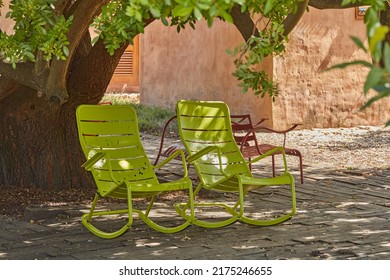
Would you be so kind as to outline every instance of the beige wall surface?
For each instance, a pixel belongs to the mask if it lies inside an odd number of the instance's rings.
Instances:
[[[165,27],[159,22],[155,22],[146,28],[145,33],[140,40],[140,48],[141,52],[140,61],[141,67],[140,71],[141,103],[173,108],[179,99],[204,100],[221,100],[228,104],[232,113],[252,113],[254,121],[265,116],[270,119],[269,124],[272,125],[271,102],[269,98],[261,99],[250,93],[243,94],[236,78],[231,75],[234,70],[233,58],[226,53],[226,49],[232,49],[244,41],[235,26],[217,20],[210,30],[205,22],[197,23],[195,31],[188,26],[178,34],[175,27]],[[272,59],[268,59],[266,65],[269,74],[272,78]]]
[[[14,21],[8,18],[6,18],[6,15],[9,11],[9,4],[10,0],[4,0],[3,2],[4,6],[2,7],[1,8],[0,23],[0,27],[2,31],[8,34],[11,34],[13,31]]]
[[[356,47],[350,38],[351,34],[365,41],[365,27],[363,21],[355,19],[355,9],[335,10],[326,10],[322,11],[310,8],[290,35],[285,56],[274,58],[274,80],[280,84],[281,95],[274,104],[273,109],[274,123],[276,127],[284,127],[286,123],[302,123],[304,127],[310,128],[315,127],[347,127],[359,125],[381,125],[390,118],[390,102],[389,98],[363,111],[358,111],[367,99],[363,94],[363,85],[368,71],[361,67],[352,67],[345,69],[326,72],[320,71],[332,65],[357,59],[370,60],[370,57]]]

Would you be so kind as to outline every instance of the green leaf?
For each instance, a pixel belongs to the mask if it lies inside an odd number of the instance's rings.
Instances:
[[[35,61],[35,57],[33,53],[27,51],[25,54],[30,61],[34,62]]]
[[[194,16],[197,20],[201,20],[202,18],[202,14],[200,10],[196,7],[194,9]]]
[[[272,10],[274,3],[273,4],[274,0],[267,0],[267,1],[264,8],[264,15],[266,15]]]
[[[365,94],[372,88],[378,85],[382,78],[384,73],[384,71],[382,68],[374,67],[373,67],[369,73],[366,79],[366,81],[364,87],[364,94]]]
[[[161,15],[160,10],[159,10],[155,7],[150,7],[150,11],[154,18],[159,18]]]
[[[224,20],[225,20],[229,23],[233,23],[233,19],[231,15],[225,11],[222,11],[221,13]]]
[[[212,17],[208,17],[210,18],[207,18],[208,27],[211,27],[213,23],[214,19]]]
[[[355,43],[358,47],[366,52],[367,52],[367,50],[364,46],[363,42],[358,38],[354,36],[351,36],[351,38]]]
[[[360,109],[360,110],[364,110],[366,108],[370,106],[375,102],[381,99],[386,97],[390,97],[390,91],[388,88],[387,90],[378,94],[367,101]]]
[[[387,26],[380,26],[376,28],[373,35],[369,38],[369,45],[371,53],[374,53],[376,49],[378,43],[382,42],[385,38],[385,37],[389,30],[389,27]]]
[[[91,44],[93,45],[99,40],[99,36],[95,36],[92,40]]]
[[[383,60],[385,68],[388,73],[390,73],[390,47],[388,43],[385,43],[383,54]]]
[[[208,10],[210,7],[210,5],[203,3],[197,3],[197,7],[202,10]]]
[[[325,70],[322,71],[325,72],[335,69],[343,69],[350,66],[355,65],[361,65],[370,68],[374,67],[373,66],[372,64],[366,61],[360,60],[356,60],[354,61],[348,62],[335,65],[325,69]]]
[[[140,22],[142,21],[142,13],[137,10],[136,12],[135,10],[135,19]]]
[[[343,6],[347,5],[351,3],[351,0],[343,0],[341,5]]]
[[[69,50],[67,46],[63,46],[63,52],[66,57],[70,56],[69,55]]]
[[[193,8],[193,7],[176,6],[173,11],[173,16],[180,17],[187,17],[192,14]]]
[[[161,18],[162,23],[166,26],[170,25],[169,24],[166,18],[164,17],[165,18]]]

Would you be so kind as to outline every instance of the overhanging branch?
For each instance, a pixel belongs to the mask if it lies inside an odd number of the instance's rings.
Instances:
[[[11,81],[4,77],[0,76],[0,101],[2,100],[13,93],[14,89],[18,88],[17,87],[17,84]]]
[[[246,42],[247,42],[252,35],[257,35],[258,33],[257,28],[256,28],[251,16],[250,16],[249,12],[242,13],[241,11],[241,7],[236,5],[232,9],[231,14],[233,18],[233,22],[234,24],[237,28]]]
[[[297,7],[297,11],[295,14],[291,14],[287,16],[287,17],[284,21],[284,35],[287,36],[295,27],[303,15],[306,10],[307,6],[308,6],[309,0],[305,0],[302,2],[298,2]]]
[[[74,17],[72,25],[68,33],[69,49],[69,56],[66,61],[58,60],[54,60],[52,61],[46,86],[45,94],[52,100],[61,104],[69,98],[66,87],[66,81],[69,68],[72,61],[72,58],[83,37],[84,33],[88,30],[90,24],[94,16],[95,16],[100,12],[102,7],[110,1],[108,0],[78,0],[70,7],[70,11]]]
[[[353,7],[361,6],[363,4],[359,3],[357,3],[351,4],[353,3],[346,5],[342,5],[343,0],[309,0],[309,6],[319,9],[343,9]]]
[[[0,75],[10,80],[36,90],[39,92],[44,92],[44,85],[47,78],[47,73],[41,73],[40,75],[36,75],[34,71],[34,64],[30,62],[21,63],[14,69],[9,63],[0,62]]]

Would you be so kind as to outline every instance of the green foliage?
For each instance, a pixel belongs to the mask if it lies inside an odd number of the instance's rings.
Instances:
[[[67,19],[63,16],[57,16],[54,12],[54,5],[57,0],[13,0],[10,4],[10,12],[5,16],[15,21],[14,33],[9,35],[4,33],[0,33],[0,58],[5,61],[12,64],[15,69],[17,62],[34,61],[38,51],[42,52],[44,59],[48,61],[53,58],[66,60],[68,52],[67,45],[69,44],[66,35],[72,22],[72,17]]]
[[[327,70],[338,68],[345,68],[354,65],[360,65],[369,68],[370,70],[367,76],[363,91],[364,95],[366,96],[370,90],[371,90],[377,93],[367,101],[361,108],[362,110],[370,106],[375,102],[382,99],[390,97],[390,47],[389,43],[385,41],[386,36],[389,31],[389,27],[381,25],[379,16],[380,12],[385,10],[387,1],[379,0],[367,0],[365,1],[359,1],[363,4],[370,5],[364,17],[364,21],[366,25],[368,42],[368,48],[366,48],[361,40],[355,37],[352,38],[356,45],[365,52],[371,55],[372,61],[366,61],[356,60],[349,62],[336,65],[331,67]],[[356,3],[356,0],[344,0],[342,4]],[[385,125],[390,126],[390,120]]]
[[[105,96],[102,100],[102,102],[109,102],[115,105],[130,105],[136,110],[138,118],[140,131],[147,132],[145,133],[160,135],[164,126],[168,119],[175,115],[175,111],[172,109],[163,108],[155,106],[148,106],[140,104],[134,100],[125,97],[127,96],[117,93],[115,94],[109,94]],[[178,135],[177,126],[172,125],[168,129],[168,133],[172,135]]]
[[[98,36],[94,38],[93,44],[100,38],[104,40],[108,52],[113,55],[122,43],[133,40],[134,36],[144,31],[146,22],[153,18],[161,20],[164,25],[176,26],[178,32],[188,25],[195,29],[195,22],[205,18],[210,27],[216,18],[232,23],[231,9],[236,5],[241,6],[241,12],[248,12],[253,15],[262,15],[261,19],[267,23],[262,23],[258,33],[254,33],[243,48],[238,48],[230,53],[239,57],[235,59],[236,70],[233,74],[239,80],[244,92],[252,89],[255,94],[263,96],[266,92],[274,98],[277,94],[277,86],[270,81],[265,72],[256,69],[257,65],[263,61],[267,56],[279,54],[284,50],[283,21],[288,14],[296,11],[296,0],[282,0],[278,1],[270,0],[202,0],[198,1],[188,0],[113,0],[103,7],[101,14],[93,20],[92,26],[96,31]],[[7,35],[0,32],[0,58],[16,67],[17,62],[34,61],[39,51],[46,60],[57,59],[66,59],[69,52],[66,35],[73,19],[55,15],[54,8],[56,0],[12,0],[10,10],[7,16],[16,22],[13,35]]]
[[[232,74],[242,81],[240,84],[243,90],[243,94],[247,92],[249,88],[253,90],[254,94],[263,97],[267,93],[274,100],[278,93],[277,85],[268,77],[265,71],[260,71],[255,68],[268,56],[281,54],[285,50],[284,43],[288,40],[283,36],[284,28],[282,18],[280,18],[280,22],[268,20],[268,24],[270,26],[260,31],[258,36],[252,36],[245,45],[228,52],[233,56],[240,56],[234,60],[236,67],[236,71]]]
[[[140,131],[143,131],[151,134],[160,135],[165,124],[169,118],[176,114],[174,110],[172,110],[154,106],[147,106],[140,104],[130,104],[136,110],[139,122],[139,127]]]

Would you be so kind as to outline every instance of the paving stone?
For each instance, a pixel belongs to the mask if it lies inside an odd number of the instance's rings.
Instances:
[[[390,259],[390,177],[389,170],[347,170],[343,172],[323,168],[319,166],[305,166],[305,184],[296,183],[297,199],[297,214],[291,219],[281,224],[270,227],[255,227],[238,222],[223,228],[207,229],[191,226],[179,233],[165,234],[154,231],[136,217],[132,228],[116,239],[108,240],[96,237],[83,227],[80,221],[81,213],[88,211],[84,205],[77,208],[58,208],[54,209],[36,208],[27,209],[26,221],[0,217],[0,260],[9,259],[93,259],[97,260],[120,259],[288,259]],[[248,211],[274,210],[285,207],[289,201],[289,197],[286,193],[265,189],[252,192],[246,199]],[[160,210],[150,213],[154,218],[172,225],[181,221],[180,217],[171,217],[173,210],[168,208],[169,201],[159,201]],[[110,229],[115,229],[126,223],[126,216],[116,220],[112,217],[102,222]],[[254,172],[259,176],[270,176],[271,165],[268,163],[257,167],[262,169]],[[178,176],[165,171],[158,173],[164,181]],[[213,199],[230,200],[236,196],[220,194]],[[198,211],[199,218],[209,219],[211,215],[206,211]],[[155,147],[151,145],[148,149],[152,155],[155,151]],[[223,217],[220,213],[213,212],[212,216]],[[123,205],[105,205],[116,208]],[[193,170],[189,172],[196,177]]]

